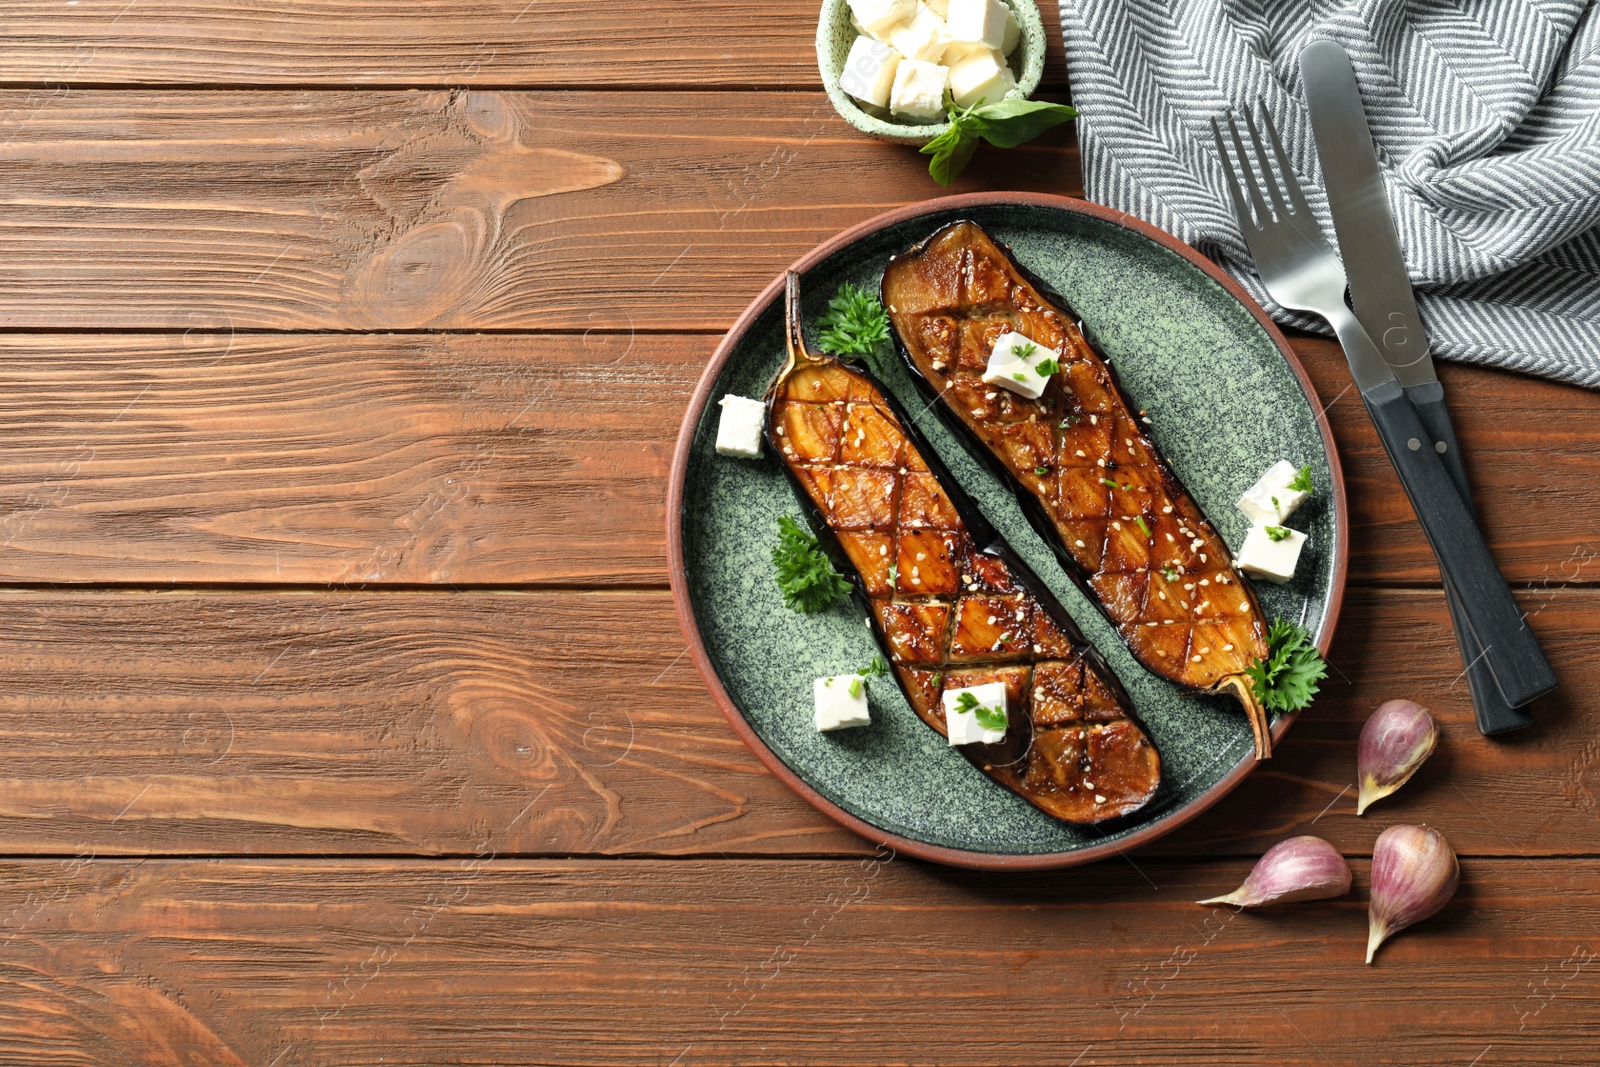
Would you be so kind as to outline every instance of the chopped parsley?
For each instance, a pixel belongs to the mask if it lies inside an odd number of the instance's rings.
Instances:
[[[1033,354],[1037,351],[1038,346],[1032,342],[1025,342],[1012,348],[1012,355],[1016,358],[1021,359],[1025,359]]]
[[[1015,381],[1027,383],[1027,375],[1021,372],[1014,372],[1011,376]]]
[[[886,676],[888,672],[887,664],[881,655],[875,654],[867,668],[858,673],[865,677],[878,676]]]
[[[958,694],[956,702],[956,711],[963,713],[973,713],[979,726],[991,730],[1004,730],[1008,724],[1005,708],[980,704],[970,691],[963,691]]]
[[[1143,516],[1135,516],[1134,521],[1147,538],[1153,536],[1151,528],[1146,521]]]
[[[1179,572],[1169,565],[1162,567],[1160,572],[1168,583],[1176,582],[1180,576]]]
[[[1268,711],[1287,712],[1303,709],[1311,703],[1327,673],[1326,665],[1305,628],[1276,619],[1269,626],[1267,656],[1252,663],[1245,671],[1251,679],[1256,697]]]
[[[1042,477],[1046,476],[1050,473],[1051,469],[1049,465],[1042,464],[1035,467],[1034,471],[1037,476]]]
[[[1042,377],[1047,377],[1056,373],[1060,370],[1058,360],[1052,357],[1048,357],[1034,366],[1034,373]]]
[[[1287,488],[1300,492],[1311,493],[1315,490],[1311,480],[1311,468],[1308,464],[1301,467],[1293,480],[1289,482]]]
[[[1289,537],[1292,531],[1286,527],[1274,525],[1268,525],[1264,527],[1267,536],[1274,542],[1279,542]]]
[[[1100,480],[1101,484],[1114,488],[1118,488],[1118,483],[1111,479],[1102,477]]]
[[[863,689],[863,679],[858,676],[852,679],[848,690],[852,698],[858,698],[862,695]]]
[[[779,539],[771,554],[776,581],[787,605],[793,610],[808,614],[824,610],[846,595],[850,588],[848,581],[837,572],[821,549],[817,538],[803,529],[788,515],[779,518]]]

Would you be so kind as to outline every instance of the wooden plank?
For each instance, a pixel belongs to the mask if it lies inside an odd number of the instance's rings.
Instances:
[[[331,583],[340,588],[393,583],[665,583],[663,498],[677,423],[714,340],[700,336],[638,338],[609,334],[520,337],[499,335],[277,336],[197,333],[185,335],[0,335],[0,416],[8,446],[0,463],[0,580]]]
[[[0,582],[664,584],[665,481],[683,406],[717,339],[698,335],[259,335],[198,332],[158,335],[0,335],[0,420],[8,444],[0,458]],[[1587,518],[1600,510],[1600,399],[1592,393],[1475,368],[1449,367],[1444,371],[1489,540],[1509,577],[1536,589],[1600,579],[1600,549]],[[1361,405],[1346,389],[1349,375],[1334,344],[1304,336],[1295,340],[1329,409],[1349,483],[1353,582],[1438,583],[1437,569]]]
[[[464,0],[445,6],[418,1],[377,3],[372,0],[296,0],[274,3],[269,14],[247,0],[228,0],[199,7],[174,0],[139,0],[135,6],[92,4],[75,10],[41,0],[16,0],[0,30],[0,66],[6,81],[43,84],[266,85],[622,86],[639,87],[820,88],[814,50],[817,4],[789,2],[758,5],[709,0],[621,17],[619,10],[566,0]],[[1040,0],[1047,38],[1047,86],[1066,87],[1056,2]]]
[[[852,855],[870,849],[795,798],[743,748],[708,697],[685,652],[668,596],[660,592],[315,594],[14,592],[0,596],[0,660],[8,667],[0,714],[0,851],[134,853],[467,853],[490,830],[496,850],[526,854]],[[1581,682],[1596,670],[1593,634],[1600,629],[1600,593],[1564,589],[1526,602],[1567,686],[1537,710],[1538,728],[1507,742],[1490,742],[1475,733],[1438,593],[1361,591],[1348,602],[1325,692],[1266,765],[1218,807],[1154,848],[1170,855],[1254,855],[1290,833],[1319,833],[1353,854],[1367,851],[1377,828],[1397,820],[1446,826],[1463,854],[1496,856],[1592,854],[1600,777],[1600,695]],[[1379,702],[1403,695],[1433,708],[1445,731],[1441,750],[1405,790],[1362,819],[1354,817],[1355,737]]]
[[[1341,900],[1294,905],[1260,915],[1194,905],[1243,877],[1244,861],[1105,863],[1080,871],[1017,878],[943,870],[889,857],[791,862],[513,861],[487,850],[466,859],[435,862],[85,860],[6,862],[0,895],[10,932],[0,964],[0,1059],[33,1064],[71,1048],[74,1063],[339,1064],[537,1063],[560,1064],[934,1063],[1255,1064],[1581,1063],[1600,1017],[1595,958],[1600,861],[1468,860],[1461,891],[1440,915],[1392,940],[1371,967],[1363,964],[1367,863],[1354,863],[1358,891]]]
[[[0,95],[0,328],[309,329],[499,329],[642,330],[723,328],[779,271],[822,240],[883,210],[940,193],[914,149],[873,141],[845,127],[820,93],[394,92],[367,91],[174,93],[10,90]],[[1072,193],[1081,187],[1070,125],[1012,151],[984,151],[953,191],[1000,187]]]

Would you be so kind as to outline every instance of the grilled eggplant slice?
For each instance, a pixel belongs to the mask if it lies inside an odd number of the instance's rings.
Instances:
[[[985,774],[1059,820],[1091,824],[1133,812],[1149,801],[1160,781],[1158,751],[1130,713],[1131,703],[1099,654],[1085,641],[1063,609],[991,529],[882,389],[861,369],[806,351],[801,333],[797,276],[789,274],[787,297],[789,359],[768,394],[767,438],[811,515],[819,540],[867,603],[874,630],[911,705],[928,726],[948,737],[941,701],[943,691],[999,681],[1006,685],[1009,725],[1002,743],[959,745],[964,755]]]
[[[1258,760],[1271,754],[1270,724],[1245,669],[1267,653],[1267,626],[1252,588],[1233,567],[1229,550],[1154,445],[1102,355],[1089,343],[1069,306],[1026,273],[1000,244],[974,222],[953,222],[888,265],[881,292],[903,355],[950,425],[973,442],[1016,491],[1030,518],[1068,571],[1105,612],[1137,659],[1152,672],[1189,690],[1229,691],[1240,700],[1250,719]],[[1058,352],[1059,369],[1036,401],[981,381],[996,338],[1013,329]]]

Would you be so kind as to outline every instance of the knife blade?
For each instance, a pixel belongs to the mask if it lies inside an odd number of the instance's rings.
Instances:
[[[1470,514],[1472,502],[1464,465],[1415,301],[1352,64],[1342,47],[1330,40],[1309,44],[1300,55],[1302,79],[1333,221],[1357,317],[1397,378]],[[1531,725],[1531,714],[1507,702],[1452,588],[1446,590],[1480,730],[1488,735],[1507,733]],[[1548,672],[1548,664],[1530,631],[1522,635],[1530,663]]]

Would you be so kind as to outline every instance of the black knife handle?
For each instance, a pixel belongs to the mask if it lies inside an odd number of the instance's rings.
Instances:
[[[1503,735],[1527,728],[1534,719],[1528,709],[1514,707],[1506,701],[1473,634],[1453,589],[1447,583],[1445,590],[1451,617],[1464,665],[1478,729],[1486,736]],[[1436,381],[1405,387],[1404,391],[1431,439],[1428,444],[1434,447],[1469,511],[1474,510],[1462,453],[1459,448],[1442,385]]]
[[[1509,705],[1519,707],[1556,687],[1556,678],[1483,539],[1474,517],[1431,444],[1430,435],[1397,381],[1390,379],[1364,395],[1364,401],[1420,523],[1434,549],[1445,581],[1453,587],[1500,691]]]

